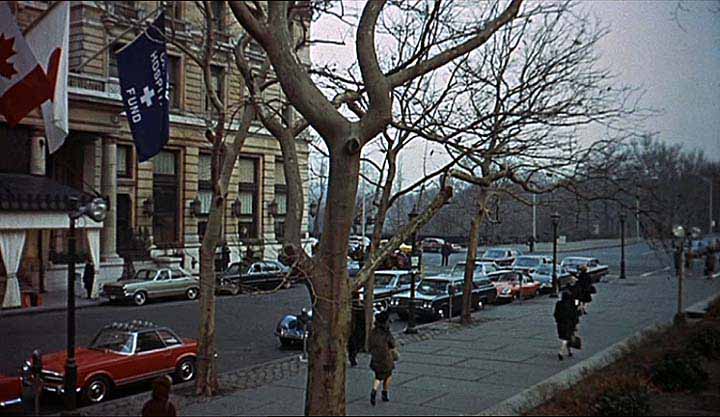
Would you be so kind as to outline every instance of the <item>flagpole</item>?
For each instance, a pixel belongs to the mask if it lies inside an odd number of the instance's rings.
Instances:
[[[162,5],[150,13],[141,23],[137,24],[131,26],[119,35],[114,38],[103,47],[92,55],[86,60],[73,69],[73,71],[78,72],[82,70],[89,62],[91,62],[103,53],[108,49],[114,45],[114,43],[132,31],[136,29],[145,25],[150,20],[155,19],[149,16],[154,16],[158,11],[162,9]],[[133,42],[130,42],[118,51],[119,52]],[[142,33],[135,38],[142,36]]]

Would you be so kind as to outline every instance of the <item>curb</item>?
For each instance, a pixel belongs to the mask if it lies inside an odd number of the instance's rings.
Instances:
[[[5,317],[20,316],[40,314],[56,312],[63,311],[67,311],[67,305],[61,305],[63,306],[43,307],[38,309],[28,308],[24,309],[20,308],[8,310],[0,310],[0,317]],[[75,308],[76,310],[99,307],[105,306],[106,304],[102,302],[98,301],[97,303],[90,304],[76,305]]]
[[[711,303],[720,296],[718,293],[714,295],[696,303],[686,309],[685,310],[685,315],[689,318],[702,318],[706,315]]]
[[[651,325],[618,342],[575,365],[562,371],[543,381],[475,415],[482,416],[519,416],[548,401],[557,391],[566,389],[585,378],[589,372],[598,370],[611,364],[630,346],[641,339],[645,334],[662,329],[672,324],[671,323]],[[690,310],[697,308],[701,305],[706,304],[720,295],[719,293],[707,299],[694,304],[685,310],[686,314]]]

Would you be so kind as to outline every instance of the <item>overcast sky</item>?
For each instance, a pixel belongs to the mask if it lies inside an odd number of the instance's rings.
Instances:
[[[684,10],[677,11],[677,1],[606,1],[592,0],[582,4],[608,26],[611,32],[601,43],[602,63],[618,74],[620,82],[643,87],[647,90],[642,105],[662,111],[647,123],[647,130],[659,133],[660,138],[668,142],[679,143],[690,149],[699,148],[711,159],[720,160],[720,0],[682,2]],[[351,39],[345,47],[325,45],[312,47],[312,59],[316,62],[339,62],[346,65],[355,60],[354,46]],[[322,19],[312,27],[314,38],[337,38],[340,33],[352,39],[352,29],[340,24],[333,19]],[[347,8],[360,8],[363,2],[349,2]],[[421,149],[417,149],[417,155],[422,154]],[[418,164],[411,164],[416,170]],[[408,175],[415,177],[418,172]]]

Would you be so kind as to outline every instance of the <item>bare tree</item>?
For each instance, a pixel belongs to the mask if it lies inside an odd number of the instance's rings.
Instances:
[[[472,282],[477,252],[477,233],[482,222],[488,218],[490,195],[500,192],[517,199],[524,198],[506,186],[514,183],[522,193],[540,193],[582,182],[581,174],[589,171],[588,166],[602,150],[610,147],[616,142],[610,139],[577,141],[580,126],[601,125],[608,129],[618,131],[636,124],[646,114],[636,103],[638,90],[630,87],[618,85],[609,71],[598,67],[597,42],[608,32],[568,3],[563,3],[541,15],[518,19],[518,24],[505,26],[472,58],[460,64],[462,83],[455,96],[446,102],[451,104],[420,128],[405,127],[430,139],[439,140],[454,134],[458,139],[446,144],[454,155],[472,150],[452,175],[480,187],[477,201],[478,209],[472,220],[470,242],[466,265],[462,321],[467,324],[470,320]],[[540,173],[552,173],[559,181],[551,187],[539,184]]]
[[[305,414],[345,414],[346,348],[348,335],[350,290],[345,256],[352,222],[352,208],[358,185],[361,148],[386,129],[392,118],[391,91],[418,77],[436,70],[457,58],[466,55],[487,41],[498,29],[512,21],[519,12],[521,1],[514,1],[490,19],[470,25],[436,54],[423,59],[419,56],[389,72],[383,72],[377,60],[375,31],[378,19],[386,5],[385,1],[369,2],[364,6],[357,28],[357,55],[365,94],[369,103],[366,113],[357,120],[351,120],[341,113],[316,85],[309,72],[296,57],[288,14],[291,4],[284,2],[269,2],[266,10],[257,3],[231,1],[230,5],[238,21],[265,50],[281,85],[290,102],[321,136],[330,153],[330,173],[324,221],[324,231],[320,243],[319,253],[309,265],[311,269],[310,284],[315,297],[313,334],[310,343],[310,354]],[[429,216],[421,215],[407,227],[411,229],[429,220]],[[439,205],[452,193],[449,189],[440,194]]]

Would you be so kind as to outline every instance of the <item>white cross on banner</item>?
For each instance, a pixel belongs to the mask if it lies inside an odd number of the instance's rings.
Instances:
[[[152,99],[155,95],[155,91],[147,86],[145,86],[143,90],[143,95],[141,96],[140,101],[146,105],[147,107],[151,107],[152,105]]]

